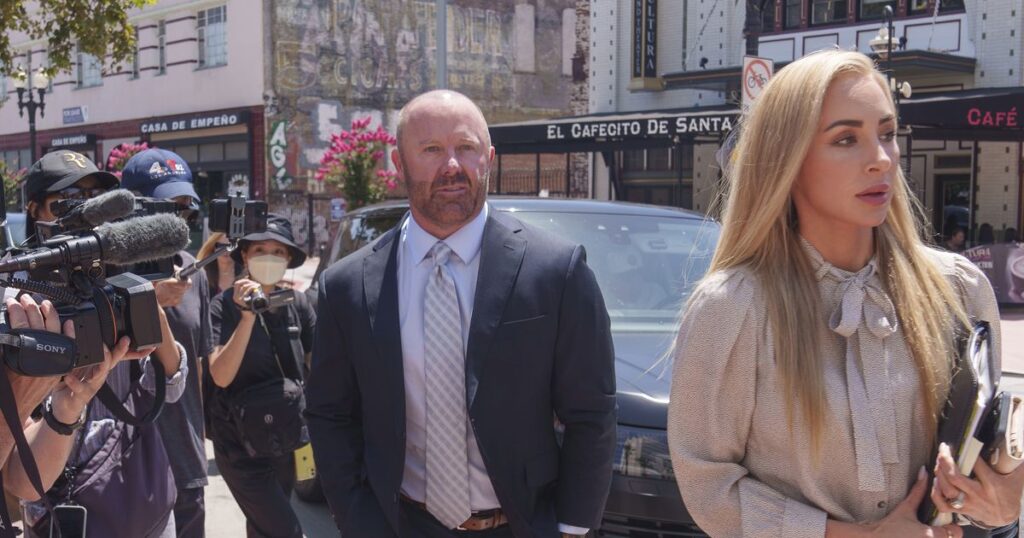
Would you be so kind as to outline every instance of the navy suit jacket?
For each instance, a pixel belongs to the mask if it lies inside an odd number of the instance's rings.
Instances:
[[[607,312],[594,275],[585,262],[585,249],[528,226],[509,216],[492,209],[485,226],[465,367],[468,414],[492,484],[515,536],[558,536],[557,523],[597,529],[609,489],[615,440],[615,396],[614,355]],[[317,470],[336,522],[345,537],[404,535],[398,512],[405,454],[405,401],[397,284],[397,251],[400,233],[397,228],[328,268],[319,279],[318,321],[307,391],[307,416]],[[554,415],[565,427],[560,443],[554,424]]]

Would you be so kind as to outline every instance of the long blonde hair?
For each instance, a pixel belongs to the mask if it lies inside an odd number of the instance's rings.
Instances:
[[[870,76],[880,85],[894,110],[887,83],[869,58],[861,53],[833,50],[811,54],[788,65],[773,77],[746,119],[731,163],[727,167],[721,235],[709,272],[741,266],[750,267],[760,280],[783,390],[788,400],[787,413],[792,432],[795,410],[799,409],[808,426],[813,446],[818,447],[828,414],[818,331],[806,329],[822,325],[821,298],[810,259],[800,244],[791,192],[818,127],[825,95],[833,80],[844,75]],[[928,256],[923,239],[923,212],[910,191],[898,161],[893,186],[894,194],[885,222],[875,229],[875,245],[881,278],[896,308],[899,323],[918,371],[927,411],[936,423],[949,389],[954,348],[952,330],[967,319],[956,292]]]

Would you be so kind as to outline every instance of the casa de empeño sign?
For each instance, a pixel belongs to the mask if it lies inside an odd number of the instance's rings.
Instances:
[[[237,111],[235,112],[200,114],[175,118],[146,121],[140,125],[140,133],[147,134],[182,131],[220,127],[225,127],[245,124],[248,120],[248,111]]]

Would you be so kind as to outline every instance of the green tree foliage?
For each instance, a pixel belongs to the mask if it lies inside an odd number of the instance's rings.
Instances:
[[[15,68],[13,57],[20,51],[12,50],[11,36],[15,32],[21,32],[33,39],[45,39],[48,52],[47,74],[52,77],[57,73],[70,70],[75,61],[76,44],[82,50],[104,60],[110,52],[113,65],[118,65],[133,57],[135,45],[134,27],[128,22],[128,11],[148,4],[154,0],[38,0],[33,2],[22,0],[0,0],[0,68],[9,75]]]

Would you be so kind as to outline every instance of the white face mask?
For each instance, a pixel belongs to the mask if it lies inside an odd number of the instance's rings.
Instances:
[[[248,257],[248,272],[253,279],[263,285],[273,285],[280,281],[283,277],[287,269],[288,261],[286,258],[270,254]]]

